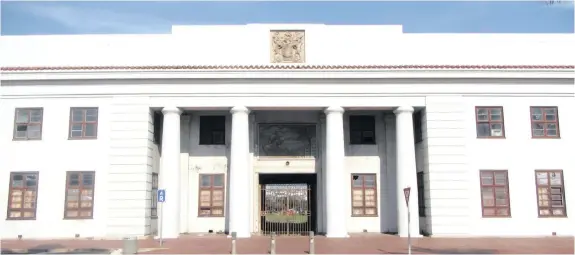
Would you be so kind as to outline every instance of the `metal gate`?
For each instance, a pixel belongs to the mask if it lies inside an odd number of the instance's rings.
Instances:
[[[274,232],[277,235],[308,235],[313,229],[311,198],[311,187],[307,184],[264,184],[260,186],[261,190],[260,195],[260,230],[263,235],[269,235]]]

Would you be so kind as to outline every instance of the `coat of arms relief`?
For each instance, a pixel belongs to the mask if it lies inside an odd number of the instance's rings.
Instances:
[[[282,31],[271,31],[271,63],[305,63],[305,32],[302,30],[284,30]]]

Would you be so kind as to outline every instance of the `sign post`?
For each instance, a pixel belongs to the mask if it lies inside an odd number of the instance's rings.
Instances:
[[[157,202],[159,203],[160,209],[159,227],[159,232],[160,246],[164,245],[163,244],[162,230],[163,228],[163,204],[165,201],[165,196],[166,194],[165,189],[159,189],[157,193]]]
[[[408,219],[407,217],[408,225],[408,254],[411,255],[411,229],[410,224],[411,226],[409,201],[410,195],[411,187],[407,186],[409,187],[403,189],[406,203],[407,209],[407,213]]]

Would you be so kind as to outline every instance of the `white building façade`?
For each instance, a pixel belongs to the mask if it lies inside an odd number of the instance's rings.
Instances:
[[[541,236],[574,234],[575,165],[571,148],[575,141],[574,34],[403,34],[401,26],[353,26],[302,24],[252,24],[233,26],[174,26],[171,34],[126,35],[0,36],[2,61],[0,115],[4,120],[0,128],[0,209],[1,238],[105,238],[157,236],[159,218],[163,219],[163,237],[172,238],[184,233],[236,232],[239,237],[275,232],[282,235],[304,234],[311,230],[333,238],[359,232],[408,234],[408,215],[403,189],[410,186],[411,233],[438,236]],[[157,205],[157,189],[166,189],[166,203]]]

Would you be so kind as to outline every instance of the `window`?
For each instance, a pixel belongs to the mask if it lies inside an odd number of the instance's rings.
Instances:
[[[504,138],[505,136],[504,130],[503,109],[502,107],[476,107],[476,130],[478,138]]]
[[[422,110],[413,114],[413,121],[414,137],[414,141],[416,144],[422,141],[423,141],[422,121]]]
[[[70,119],[70,124],[69,139],[93,139],[97,138],[98,116],[98,108],[71,108]]]
[[[350,134],[350,143],[355,145],[366,144],[376,144],[375,137],[375,116],[362,115],[364,116],[349,116]]]
[[[225,116],[200,116],[200,138],[199,145],[225,145]]]
[[[531,118],[532,138],[559,138],[558,107],[531,107]]]
[[[198,214],[199,217],[224,217],[224,174],[201,174],[200,177],[199,203]]]
[[[480,175],[481,198],[482,204],[482,213],[483,217],[510,217],[510,207],[509,194],[508,175],[507,170],[481,170]]]
[[[158,203],[158,193],[159,177],[158,173],[152,173],[152,179],[151,198],[151,218],[155,218],[154,219],[158,217],[157,211]]]
[[[39,172],[12,172],[10,175],[9,191],[8,206],[8,211],[7,220],[34,220],[36,217],[38,184]]]
[[[154,143],[158,145],[161,145],[163,126],[163,114],[160,112],[153,112],[153,116],[154,134]]]
[[[565,192],[563,178],[563,170],[547,171],[538,170],[540,171],[535,171],[536,177],[538,208],[539,217],[566,217]]]
[[[426,215],[425,201],[424,184],[424,173],[422,172],[418,172],[417,174],[417,178],[418,198],[418,205],[419,209],[418,209],[420,218],[421,217],[425,217]]]
[[[352,216],[370,216],[374,217],[377,216],[377,195],[376,174],[352,174]]]
[[[40,140],[42,135],[43,109],[41,108],[18,108],[15,112],[14,134],[13,139],[16,140]]]
[[[95,172],[84,172],[73,171],[67,172],[66,185],[65,212],[64,219],[92,219],[93,217]]]

